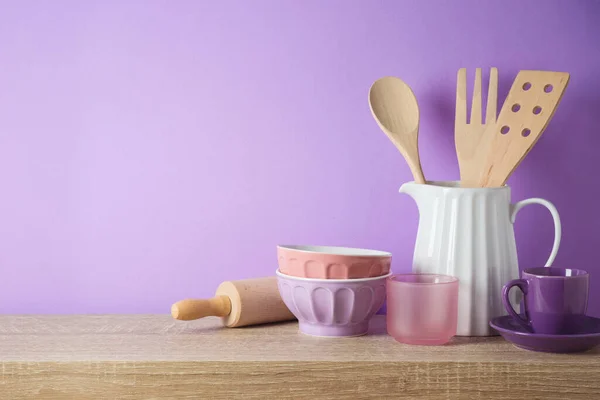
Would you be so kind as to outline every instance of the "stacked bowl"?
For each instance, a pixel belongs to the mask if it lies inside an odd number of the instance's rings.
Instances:
[[[283,301],[299,322],[299,330],[303,333],[315,336],[340,337],[365,335],[368,331],[369,323],[374,314],[383,306],[386,296],[386,278],[391,275],[391,253],[382,251],[344,247],[289,245],[278,245],[277,250],[279,268],[276,272],[278,279],[278,288]]]

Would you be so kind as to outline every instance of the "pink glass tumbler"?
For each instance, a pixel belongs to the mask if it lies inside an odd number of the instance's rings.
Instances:
[[[441,345],[449,342],[452,337],[456,335],[457,327],[458,299],[458,278],[450,276],[435,274],[396,274],[389,277],[386,282],[387,302],[387,332],[398,341],[403,343],[419,345]]]

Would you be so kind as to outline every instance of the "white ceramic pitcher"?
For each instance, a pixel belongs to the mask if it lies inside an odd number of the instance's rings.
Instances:
[[[532,198],[512,204],[510,187],[488,188],[461,188],[458,182],[430,182],[423,184],[408,182],[400,187],[400,192],[408,194],[416,201],[419,212],[419,222],[413,261],[413,272],[448,274],[459,278],[458,336],[487,336],[495,334],[489,327],[489,319],[506,314],[501,297],[502,286],[508,281],[520,278],[513,224],[520,209],[528,204],[539,204],[548,208],[554,221],[555,234],[553,248],[545,266],[550,266],[554,261],[560,245],[561,227],[559,215],[553,204],[544,199]],[[511,301],[517,310],[521,297],[520,291],[513,291]]]

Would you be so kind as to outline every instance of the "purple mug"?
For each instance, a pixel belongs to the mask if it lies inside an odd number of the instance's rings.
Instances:
[[[587,310],[589,286],[589,274],[584,270],[553,267],[539,267],[523,270],[521,279],[512,280],[503,286],[502,299],[505,309],[515,320],[530,332],[544,334],[568,334],[577,333],[578,327],[582,322]],[[515,285],[524,293],[524,316],[517,313],[509,302],[509,290]]]

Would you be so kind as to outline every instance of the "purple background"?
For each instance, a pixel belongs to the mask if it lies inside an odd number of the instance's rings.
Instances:
[[[421,111],[420,147],[425,176],[432,180],[459,178],[453,139],[453,120],[456,71],[467,66],[471,85],[475,67],[499,67],[502,101],[518,69],[545,69],[571,72],[571,83],[549,128],[510,180],[514,200],[540,196],[554,202],[561,214],[564,234],[556,265],[589,269],[592,273],[591,314],[600,315],[600,240],[598,154],[600,135],[600,1],[320,1],[51,1],[0,1],[0,313],[167,313],[172,302],[187,297],[211,296],[220,281],[275,274],[277,243],[329,244],[375,248],[393,252],[395,272],[409,271],[417,225],[417,209],[410,197],[397,193],[401,183],[413,179],[401,155],[374,123],[367,104],[367,89],[377,77],[396,74],[414,88]],[[551,218],[543,207],[529,207],[518,215],[516,230],[521,267],[541,266],[549,254],[553,236]]]

